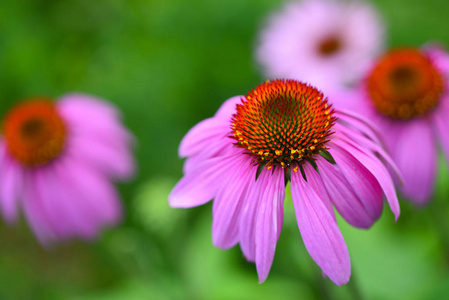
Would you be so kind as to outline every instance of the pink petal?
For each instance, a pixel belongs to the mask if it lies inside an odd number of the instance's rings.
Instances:
[[[24,185],[28,188],[24,189],[23,202],[23,207],[26,219],[41,244],[48,246],[52,240],[56,240],[56,231],[55,233],[52,217],[47,212],[44,206],[41,194],[38,188],[36,179],[40,181],[41,174],[40,170],[35,170],[31,171],[29,170],[24,175]]]
[[[449,117],[448,119],[449,112],[449,94],[446,94],[440,101],[439,105],[436,109],[431,119],[434,131],[436,134],[443,151],[445,155],[447,160],[449,161]]]
[[[234,167],[234,163],[238,157],[242,155],[241,151],[224,157],[219,157],[211,158],[202,162],[193,170],[185,174],[184,176],[177,184],[171,192],[169,196],[169,202],[172,207],[186,208],[201,205],[209,201],[214,198],[224,179],[226,179],[230,170]]]
[[[129,144],[125,142],[120,143],[120,141],[108,142],[103,139],[96,138],[91,135],[75,135],[70,138],[69,143],[66,150],[68,155],[76,157],[85,162],[104,174],[116,179],[129,179],[135,172],[135,167],[134,158]]]
[[[322,201],[321,198],[303,178],[300,172],[292,172],[291,175],[292,180],[291,185],[292,198],[296,214],[298,226],[305,245],[310,255],[323,271],[335,284],[340,285],[345,284],[349,281],[351,270],[349,255],[345,242],[338,227],[336,222]]]
[[[92,239],[98,236],[100,230],[105,226],[117,223],[120,219],[121,213],[120,203],[116,192],[112,185],[102,176],[88,167],[82,162],[65,157],[46,166],[34,170],[30,170],[27,174],[27,192],[23,202],[26,215],[34,231],[42,243],[46,244],[58,240],[64,240],[76,237]]]
[[[185,135],[180,144],[179,151],[179,156],[184,157],[191,156],[203,151],[203,149],[212,143],[212,144],[216,145],[217,141],[220,142],[229,135],[231,130],[230,125],[230,120],[224,120],[216,117],[204,120],[197,124]]]
[[[449,56],[444,47],[437,44],[429,44],[424,47],[424,51],[438,68],[440,70],[444,73],[449,73]]]
[[[384,193],[392,211],[395,217],[396,222],[400,213],[400,209],[394,185],[391,177],[387,169],[381,160],[371,153],[355,146],[350,142],[346,140],[342,139],[334,139],[332,142],[338,145],[345,149],[352,155],[375,177],[382,189]]]
[[[258,179],[253,181],[248,188],[248,189],[241,211],[241,215],[239,221],[239,234],[240,246],[246,259],[255,263],[256,255],[256,244],[255,240],[257,211],[266,188],[271,183],[271,176],[267,176],[267,172],[263,172],[264,176],[259,175]]]
[[[398,182],[402,183],[403,179],[399,170],[388,153],[376,142],[375,142],[370,139],[342,126],[338,126],[341,124],[336,124],[335,126],[336,134],[334,135],[333,142],[344,145],[349,144],[356,148],[360,151],[365,153],[374,154],[385,164],[391,174],[394,175]],[[338,136],[338,138],[335,137]]]
[[[323,203],[329,211],[333,218],[336,219],[331,200],[329,196],[325,186],[320,175],[313,167],[310,163],[306,163],[302,166],[303,168],[307,179],[307,183],[314,189],[317,194],[321,196]]]
[[[84,113],[90,114],[94,114],[100,117],[102,116],[108,118],[112,119],[119,118],[120,114],[118,110],[110,103],[106,100],[86,94],[78,93],[70,93],[63,96],[59,98],[58,105],[63,111],[67,110],[72,112],[77,115],[81,115]]]
[[[234,246],[238,241],[238,227],[240,216],[240,212],[248,187],[255,181],[257,168],[251,164],[251,158],[245,156],[234,163],[234,167],[228,175],[228,178],[224,179],[221,187],[218,191],[213,203],[213,223],[212,230],[213,244],[220,248],[226,249]]]
[[[339,146],[334,144],[329,151],[349,184],[353,189],[365,210],[369,215],[373,222],[379,218],[382,212],[383,204],[383,195],[381,187],[374,176],[356,159],[348,152]]]
[[[372,122],[365,118],[361,115],[352,111],[344,110],[336,110],[336,115],[339,119],[338,123],[344,122],[351,126],[352,131],[358,131],[365,135],[372,140],[378,144],[381,144],[381,139],[382,135],[377,127]]]
[[[15,222],[18,216],[18,209],[19,199],[22,193],[22,171],[20,166],[8,155],[6,146],[3,140],[0,140],[0,178],[1,182],[0,187],[0,205],[1,211],[7,223],[11,223]]]
[[[332,202],[337,210],[347,222],[356,227],[363,228],[369,228],[376,219],[373,218],[367,210],[361,201],[351,185],[347,180],[345,176],[337,165],[333,165],[323,158],[324,157],[319,156],[316,161],[321,177],[330,197]]]
[[[130,149],[134,141],[133,137],[123,126],[120,122],[120,117],[118,112],[111,104],[89,96],[77,94],[71,94],[62,97],[58,104],[58,110],[62,117],[68,125],[68,134],[67,149],[78,152],[86,160],[114,178],[126,179],[130,177],[134,174],[135,168],[133,157]]]
[[[403,176],[404,181],[404,185],[400,187],[403,194],[412,201],[417,204],[422,205],[426,204],[431,198],[433,191],[435,180],[437,160],[437,152],[432,130],[429,121],[423,118],[417,118],[412,121],[408,122],[407,126],[403,128],[402,134],[397,136],[397,148],[391,149],[392,155],[400,170]]]
[[[79,94],[70,94],[63,97],[58,101],[57,106],[58,111],[63,118],[69,125],[69,130],[76,133],[88,133],[92,131],[101,132],[109,132],[107,136],[111,136],[111,135],[128,142],[133,140],[132,135],[121,125],[120,118],[120,114],[111,103],[90,96]]]
[[[236,113],[236,105],[241,103],[243,97],[245,96],[235,96],[231,98],[230,98],[224,102],[216,113],[215,116],[226,120],[229,122],[229,121],[234,113]],[[230,122],[228,125],[229,125],[230,128]]]
[[[226,142],[227,136],[221,139],[217,139],[208,143],[204,145],[200,152],[188,157],[185,161],[183,167],[183,173],[187,173],[195,169],[202,161],[218,156],[225,156],[231,153],[234,146],[233,147],[231,139]]]
[[[255,252],[255,260],[260,284],[265,281],[271,268],[274,257],[276,244],[281,231],[283,215],[283,202],[285,197],[284,176],[284,170],[278,167],[272,172],[271,170],[263,169],[258,180],[260,180],[262,176],[267,177],[271,177],[261,197],[256,214],[255,243],[256,247]]]
[[[98,234],[98,230],[105,226],[109,226],[118,223],[121,219],[122,211],[119,196],[116,190],[107,178],[93,169],[85,162],[69,156],[64,162],[59,165],[58,172],[59,176],[64,183],[65,190],[67,201],[76,200],[77,207],[76,209],[83,218],[84,222],[92,224],[94,235]],[[74,208],[71,212],[75,212]]]

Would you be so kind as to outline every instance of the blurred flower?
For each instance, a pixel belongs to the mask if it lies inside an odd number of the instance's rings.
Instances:
[[[214,117],[203,121],[190,130],[180,144],[180,155],[187,158],[185,174],[172,191],[168,199],[172,207],[190,207],[203,204],[214,198],[212,235],[214,245],[221,248],[230,248],[239,242],[246,259],[256,263],[260,283],[265,280],[271,267],[283,219],[283,205],[286,182],[291,181],[291,191],[299,228],[306,247],[312,257],[330,279],[338,285],[345,284],[350,278],[350,262],[346,245],[338,228],[332,204],[351,225],[362,228],[369,228],[381,215],[384,193],[397,219],[400,213],[393,182],[386,167],[395,168],[388,156],[378,144],[378,137],[369,124],[354,115],[335,111],[327,103],[327,99],[315,88],[293,80],[272,80],[260,85],[246,96],[231,98],[223,105]]]
[[[383,38],[384,28],[375,9],[367,3],[359,1],[307,0],[287,3],[283,10],[273,15],[260,35],[256,56],[259,62],[263,67],[265,75],[269,77],[280,77],[297,79],[320,87],[327,92],[331,89],[354,80],[365,70],[367,64],[383,47],[384,42]]]
[[[386,145],[403,176],[403,183],[400,187],[403,194],[417,205],[425,205],[430,199],[434,189],[437,161],[437,143],[441,144],[445,154],[449,159],[449,91],[447,91],[449,74],[449,55],[441,49],[435,46],[430,46],[424,49],[402,48],[393,50],[385,54],[377,60],[359,88],[353,92],[354,96],[351,101],[335,98],[337,106],[355,110],[364,115],[378,126],[384,137]]]
[[[34,98],[17,105],[7,114],[3,122],[3,135],[0,140],[0,206],[4,217],[9,224],[17,219],[19,206],[22,206],[27,220],[40,242],[44,244],[57,240],[62,240],[77,237],[92,239],[96,237],[103,226],[115,224],[119,221],[121,214],[119,197],[110,180],[130,178],[134,171],[134,163],[130,148],[133,136],[120,124],[119,114],[110,104],[86,95],[68,94],[55,103],[46,98]]]

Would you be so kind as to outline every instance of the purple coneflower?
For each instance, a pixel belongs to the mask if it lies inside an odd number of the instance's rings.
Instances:
[[[36,236],[43,244],[75,237],[94,239],[102,227],[118,222],[121,215],[119,196],[110,181],[112,179],[126,179],[134,173],[134,164],[130,149],[131,135],[120,123],[118,113],[110,104],[86,95],[69,94],[54,102],[46,98],[34,98],[19,104],[11,109],[3,121],[2,135],[0,139],[0,205],[2,214],[9,224],[17,220],[19,207],[23,208],[25,216]]]
[[[384,137],[387,148],[403,177],[403,184],[399,186],[403,195],[414,203],[420,205],[426,204],[431,198],[434,187],[437,164],[437,144],[440,143],[447,157],[449,157],[449,93],[448,88],[449,68],[449,55],[438,47],[431,46],[422,50],[413,48],[400,48],[392,50],[386,53],[377,60],[351,99],[337,99],[336,105],[354,110],[365,116],[378,126]]]
[[[367,3],[360,1],[305,0],[287,3],[283,9],[271,17],[267,25],[260,33],[259,44],[256,50],[256,58],[262,66],[267,77],[293,78],[318,86],[327,91],[357,78],[365,70],[367,63],[379,53],[383,47],[384,43],[383,37],[384,29],[375,9]]]
[[[350,225],[362,228],[369,228],[380,216],[385,195],[395,216],[399,217],[399,207],[393,183],[387,168],[395,168],[388,156],[378,144],[378,137],[369,124],[355,115],[334,111],[320,92],[311,86],[292,80],[272,80],[260,85],[245,97],[234,97],[226,102],[215,116],[196,125],[181,142],[180,155],[188,158],[184,176],[171,192],[169,199],[171,206],[184,208],[201,205],[213,199],[213,218],[212,233],[214,245],[221,248],[230,248],[239,242],[246,259],[256,263],[260,283],[265,280],[271,267],[283,220],[283,205],[286,183],[290,181],[292,198],[296,213],[298,225],[306,247],[312,257],[330,279],[338,285],[345,284],[350,278],[350,263],[347,248],[337,225],[332,204]]]

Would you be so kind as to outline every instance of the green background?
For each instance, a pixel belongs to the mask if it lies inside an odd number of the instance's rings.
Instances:
[[[137,137],[135,151],[139,172],[131,182],[119,184],[127,216],[121,225],[108,231],[95,243],[75,241],[45,249],[38,244],[23,220],[11,228],[0,222],[0,299],[349,299],[359,297],[370,299],[445,299],[449,293],[449,204],[449,179],[445,167],[441,168],[436,198],[427,208],[416,209],[402,200],[402,215],[396,224],[390,210],[385,207],[383,217],[368,231],[353,229],[339,218],[339,223],[351,255],[353,277],[349,286],[337,287],[323,276],[306,251],[297,228],[291,200],[286,199],[284,225],[271,272],[266,283],[258,284],[255,266],[245,261],[238,246],[226,252],[213,247],[211,241],[211,204],[187,210],[169,209],[166,196],[182,174],[182,162],[177,155],[177,147],[183,135],[197,122],[212,115],[226,98],[245,93],[264,80],[253,56],[257,33],[269,12],[282,6],[282,1],[268,0],[146,0],[53,0],[1,0],[0,7],[0,116],[15,103],[25,98],[42,95],[56,98],[70,91],[86,92],[110,100],[122,111],[124,122]],[[379,9],[387,26],[388,47],[406,45],[419,46],[429,41],[437,41],[449,46],[449,3],[445,0],[381,0],[373,2]]]

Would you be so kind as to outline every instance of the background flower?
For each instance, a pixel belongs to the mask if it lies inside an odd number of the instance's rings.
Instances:
[[[447,66],[449,55],[441,48],[429,45],[422,50],[408,47],[395,49],[387,52],[376,61],[357,91],[353,91],[352,97],[337,100],[337,106],[350,108],[366,116],[379,127],[389,151],[403,174],[403,182],[398,185],[404,196],[416,204],[421,205],[427,204],[434,192],[437,173],[438,146],[441,145],[446,156],[449,157],[449,137],[446,129],[449,125],[447,117],[449,110],[448,78],[449,74]]]
[[[104,101],[86,95],[70,94],[62,97],[56,104],[45,98],[32,98],[12,108],[3,121],[3,135],[0,141],[0,176],[2,180],[0,187],[0,207],[5,218],[10,224],[18,219],[18,209],[23,208],[27,220],[39,240],[45,244],[55,241],[79,237],[90,239],[97,237],[102,227],[115,224],[121,219],[121,207],[118,195],[111,183],[110,179],[128,179],[134,172],[134,163],[130,149],[132,138],[129,132],[120,124],[118,111],[112,106]]]
[[[279,78],[292,78],[310,83],[327,91],[332,88],[352,82],[358,78],[371,59],[380,52],[384,45],[384,28],[376,9],[368,3],[359,1],[306,0],[286,3],[282,10],[272,15],[265,26],[261,31],[256,53],[257,60],[262,65],[265,76]]]

